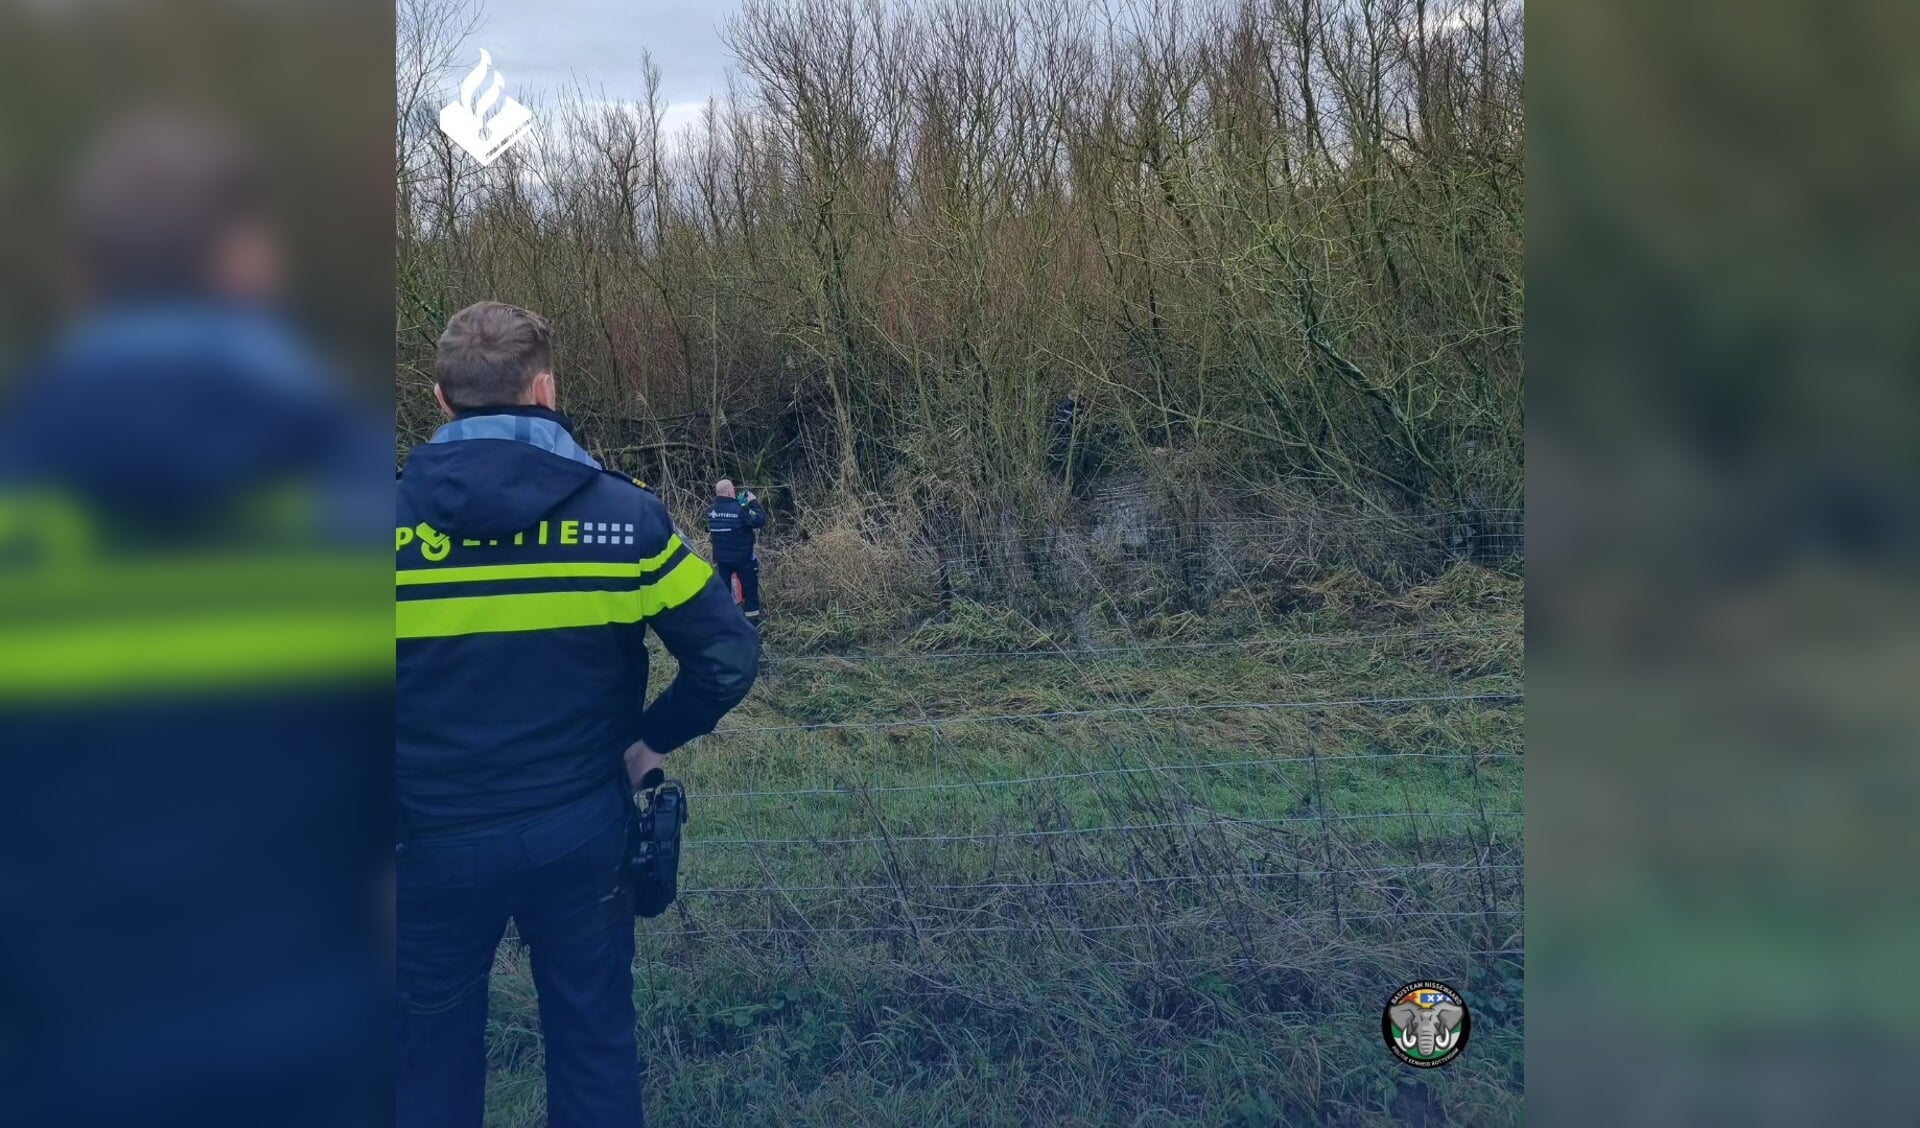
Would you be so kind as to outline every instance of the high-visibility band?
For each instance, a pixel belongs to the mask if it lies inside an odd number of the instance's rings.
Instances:
[[[635,591],[542,592],[402,601],[395,604],[396,639],[464,636],[474,634],[520,632],[633,623],[645,617]]]
[[[397,639],[438,638],[490,633],[507,633],[635,623],[685,603],[699,593],[712,573],[704,561],[690,554],[654,583],[630,591],[591,591],[535,592],[403,601],[395,604],[395,626]]]
[[[672,556],[683,544],[677,534],[670,536],[664,549],[661,553],[640,562],[641,570],[645,572],[656,571],[663,567]]]
[[[120,559],[91,558],[74,562],[44,561],[34,568],[0,569],[0,607],[25,607],[39,612],[51,604],[77,602],[88,609],[105,600],[128,604],[148,599],[159,605],[213,596],[230,605],[238,594],[276,596],[288,593],[381,599],[379,585],[384,564],[377,550],[372,554],[251,555],[206,553],[189,556],[130,556]]]
[[[0,627],[0,702],[23,699],[40,702],[78,698],[101,700],[147,691],[224,692],[270,685],[324,686],[342,681],[391,680],[393,652],[384,632],[384,613],[372,615],[342,609],[291,608],[181,617],[60,624],[27,628]]]
[[[647,616],[651,616],[679,607],[694,598],[714,575],[710,566],[698,556],[688,553],[670,570],[639,592]]]
[[[427,584],[555,578],[636,578],[661,568],[682,544],[677,535],[670,537],[664,550],[656,556],[636,562],[585,561],[547,562],[406,569],[395,571],[396,586]]]
[[[498,565],[485,565],[397,570],[395,574],[396,586],[426,584],[554,578],[640,578],[643,564],[636,562],[547,562]]]

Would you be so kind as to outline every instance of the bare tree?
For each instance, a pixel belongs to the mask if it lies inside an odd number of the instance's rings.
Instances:
[[[1114,7],[1075,0],[749,0],[726,28],[735,77],[682,137],[664,136],[660,69],[637,55],[643,98],[626,105],[577,89],[542,107],[542,142],[480,171],[451,150],[430,123],[432,96],[472,20],[455,0],[408,0],[402,5],[399,97],[401,429],[418,434],[432,419],[425,383],[434,319],[481,295],[536,304],[558,324],[573,409],[592,443],[655,481],[706,481],[718,467],[785,484],[808,511],[886,513],[899,529],[1046,527],[1082,511],[1075,498],[1117,479],[1139,478],[1179,513],[1243,512],[1267,493],[1314,491],[1326,505],[1401,514],[1518,504],[1521,483],[1522,47],[1520,5],[1504,0],[1142,0]],[[1049,423],[1066,400],[1075,404],[1069,435]]]

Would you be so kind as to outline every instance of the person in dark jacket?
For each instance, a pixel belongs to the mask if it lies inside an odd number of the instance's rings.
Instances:
[[[436,396],[452,420],[409,456],[399,483],[396,528],[396,778],[402,840],[397,876],[398,1124],[473,1127],[483,1123],[487,974],[509,918],[530,947],[546,1049],[548,1118],[556,1125],[634,1127],[643,1122],[632,986],[633,918],[621,871],[630,793],[666,754],[709,730],[746,694],[756,674],[757,636],[700,557],[681,542],[661,501],[625,476],[606,471],[574,441],[567,418],[556,411],[548,326],[517,307],[485,301],[455,314],[438,343]],[[679,661],[676,679],[650,706],[646,701],[648,628]]]
[[[279,300],[299,263],[287,257],[263,156],[247,136],[190,113],[137,111],[84,144],[59,222],[66,282],[71,318],[23,370],[0,380],[0,749],[11,771],[0,797],[0,897],[11,922],[0,942],[0,1076],[6,1123],[88,1128],[141,1124],[315,1128],[377,1122],[390,1106],[388,1025],[374,868],[388,860],[392,662],[377,562],[389,492],[393,418],[357,401]]]
[[[742,605],[749,620],[757,620],[760,614],[758,564],[755,552],[755,530],[765,527],[767,518],[763,507],[751,491],[737,492],[732,480],[722,479],[715,486],[716,496],[710,504],[707,518],[714,564],[723,585],[731,590],[734,579],[738,577]]]

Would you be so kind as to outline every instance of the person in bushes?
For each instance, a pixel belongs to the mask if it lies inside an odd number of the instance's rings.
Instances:
[[[721,582],[732,591],[737,576],[740,601],[747,619],[758,622],[760,611],[758,565],[755,553],[755,531],[766,526],[766,513],[752,491],[737,491],[731,479],[722,479],[715,484],[715,497],[710,504],[707,517],[714,568]]]

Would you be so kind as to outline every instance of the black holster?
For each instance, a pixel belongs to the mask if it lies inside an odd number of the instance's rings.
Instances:
[[[634,796],[628,824],[627,874],[635,916],[650,918],[661,914],[676,898],[682,828],[689,818],[685,791],[678,781],[667,779],[655,769]]]

